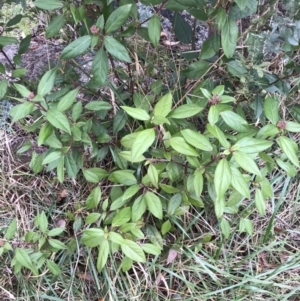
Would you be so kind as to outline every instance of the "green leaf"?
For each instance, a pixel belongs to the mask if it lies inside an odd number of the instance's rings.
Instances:
[[[37,155],[34,151],[32,154],[32,158],[29,166],[33,171],[36,174],[42,171],[44,167],[42,164],[42,155]]]
[[[179,206],[181,205],[182,201],[182,195],[180,193],[176,193],[174,196],[173,195],[169,201],[168,200],[167,213],[169,215],[174,215]]]
[[[245,120],[239,115],[231,111],[222,111],[224,112],[220,112],[220,114],[225,123],[234,130],[238,132],[247,132],[248,130],[248,125],[246,120]]]
[[[161,249],[157,246],[153,244],[147,243],[146,244],[142,244],[141,247],[143,250],[145,252],[149,254],[154,255],[156,256],[161,254]]]
[[[109,65],[107,55],[104,49],[102,47],[95,55],[92,65],[92,73],[93,77],[92,79],[92,83],[94,83],[99,87],[103,86],[106,83],[109,70]]]
[[[110,231],[112,232],[109,232],[109,236],[108,237],[109,241],[110,241],[116,244],[122,244],[124,243],[124,239],[123,236],[118,233],[114,232]],[[124,231],[122,230],[121,230],[122,232]],[[126,232],[125,230],[124,232]],[[125,225],[126,227],[126,224]]]
[[[188,22],[186,21],[180,13],[175,13],[174,17],[173,18],[173,27],[176,37],[181,43],[186,44],[190,44],[192,41],[193,36],[193,32],[192,28]]]
[[[64,48],[61,54],[61,59],[70,59],[78,56],[82,54],[88,49],[91,44],[91,36],[87,35],[80,37],[72,42],[67,46]]]
[[[123,244],[121,246],[122,252],[129,258],[136,262],[146,262],[146,261],[145,255],[141,247],[131,240],[125,239]]]
[[[128,208],[124,208],[117,213],[114,217],[112,223],[112,227],[118,227],[123,225],[128,222],[131,218],[131,207],[126,207]]]
[[[242,195],[245,197],[250,198],[250,191],[247,183],[245,179],[241,173],[238,169],[232,166],[230,166],[231,170],[231,183],[232,187]]]
[[[99,168],[91,168],[83,170],[83,173],[86,180],[92,183],[99,183],[99,181],[107,177],[109,174],[106,170]]]
[[[17,90],[23,97],[28,98],[28,97],[31,92],[31,91],[26,88],[25,86],[15,83],[14,86]]]
[[[121,265],[123,273],[124,272],[125,272],[129,271],[132,267],[133,261],[129,258],[125,256],[122,261]]]
[[[229,187],[231,182],[231,170],[228,162],[225,157],[219,161],[214,174],[214,181],[215,189],[217,194],[217,198],[223,198],[225,195],[225,193]]]
[[[100,245],[103,240],[104,236],[104,232],[102,229],[98,228],[89,228],[91,229],[84,230],[81,242],[86,246],[91,248],[96,246]]]
[[[266,207],[265,200],[262,192],[260,191],[262,190],[256,189],[255,194],[255,205],[258,211],[261,215],[265,215]]]
[[[16,248],[15,253],[15,257],[18,263],[22,266],[23,266],[32,271],[36,270],[35,269],[31,260],[29,256],[25,250],[20,248]]]
[[[131,153],[131,157],[132,161],[133,161],[147,151],[150,146],[152,145],[155,140],[155,130],[153,129],[149,129],[139,132],[133,143]]]
[[[0,100],[3,99],[6,94],[8,86],[8,81],[6,79],[2,79],[4,80],[1,80],[0,85]]]
[[[278,103],[275,99],[271,97],[267,97],[264,101],[264,104],[263,102],[265,116],[266,116],[268,120],[270,120],[272,124],[276,125],[279,120],[279,116]]]
[[[259,130],[257,134],[257,138],[262,138],[273,137],[279,133],[280,132],[277,126],[273,124],[267,124]]]
[[[55,228],[51,230],[46,234],[51,237],[52,236],[57,236],[64,232],[65,230],[65,228],[63,227],[57,227],[59,228]]]
[[[231,60],[231,61],[227,63],[227,68],[228,72],[232,74],[233,76],[240,77],[244,75],[248,72],[246,68],[242,65],[241,61],[237,60]]]
[[[145,198],[147,206],[149,210],[153,215],[159,219],[162,219],[163,215],[162,206],[161,200],[153,193],[149,191],[147,191],[145,195]]]
[[[85,107],[85,109],[93,111],[110,110],[112,107],[112,105],[107,102],[103,101],[90,101]]]
[[[22,20],[23,16],[24,15],[19,14],[17,15],[11,19],[7,22],[6,27],[10,27],[15,25],[17,24]]]
[[[78,102],[74,105],[73,104],[72,111],[72,117],[73,121],[77,121],[77,119],[81,116],[82,110],[82,102],[80,101]]]
[[[86,201],[86,208],[89,209],[93,209],[97,207],[100,201],[101,197],[101,190],[99,186],[93,189],[89,195]]]
[[[154,165],[152,164],[150,164],[148,168],[148,172],[147,174],[149,177],[151,183],[154,187],[158,188],[158,172]]]
[[[170,231],[172,227],[172,226],[169,220],[165,221],[167,222],[164,222],[161,228],[161,232],[163,236],[164,235]]]
[[[158,16],[154,14],[150,19],[148,26],[148,33],[150,40],[155,47],[157,48],[161,33],[161,25],[160,20]]]
[[[26,141],[26,143],[25,141],[23,145],[22,143],[22,146],[18,149],[17,154],[20,154],[25,152],[32,148],[33,145],[32,144],[30,141]]]
[[[289,138],[284,136],[280,136],[276,141],[279,146],[280,146],[281,150],[285,153],[288,158],[295,166],[299,168],[299,160],[297,155],[298,149],[298,147],[296,143]]]
[[[194,175],[194,181],[193,181],[195,193],[198,198],[200,198],[201,194],[203,190],[203,177],[202,172],[196,170],[195,174]]]
[[[189,79],[193,79],[195,80],[200,78],[206,74],[211,66],[211,65],[209,62],[205,61],[199,61],[189,65],[188,68],[182,71],[181,74],[185,76]]]
[[[47,267],[53,275],[57,276],[61,275],[62,271],[61,273],[60,267],[57,264],[50,260],[47,260],[46,263]]]
[[[62,155],[61,151],[54,151],[50,153],[49,153],[44,159],[42,163],[44,165],[48,164],[57,160],[61,158],[62,156]]]
[[[124,170],[119,170],[111,173],[108,179],[110,181],[115,183],[122,184],[126,186],[130,186],[136,184],[137,182],[136,178],[134,176],[131,172]]]
[[[50,109],[52,110],[48,110],[46,114],[46,118],[54,127],[62,130],[70,134],[71,136],[71,131],[69,122],[66,116],[61,112],[55,109]]]
[[[166,117],[169,113],[171,111],[172,105],[172,95],[170,92],[168,93],[162,97],[160,99],[156,104],[153,111],[155,116],[157,116]]]
[[[231,231],[229,223],[225,218],[222,218],[221,223],[220,221],[220,226],[222,233],[223,234],[225,238],[229,238],[229,237],[231,233]]]
[[[285,122],[286,124],[286,125],[285,129],[290,132],[294,132],[296,133],[300,132],[300,124],[296,122],[289,121]]]
[[[54,134],[53,132],[52,135],[51,135],[46,139],[44,144],[45,144],[53,148],[59,149],[63,147],[62,143],[58,140]]]
[[[236,2],[239,7],[241,11],[242,9],[242,11],[247,7],[248,1],[249,0],[235,0],[235,4]]]
[[[242,152],[236,151],[233,154],[233,156],[238,165],[242,167],[245,170],[256,175],[261,176],[261,174],[254,160],[247,154]]]
[[[12,123],[16,122],[16,121],[25,117],[35,110],[35,107],[33,103],[25,101],[21,104],[14,106],[9,112],[9,114],[13,117],[12,119]]]
[[[48,239],[49,244],[54,248],[58,250],[62,250],[67,249],[67,246],[62,242],[58,240],[54,239]]]
[[[101,272],[105,265],[107,261],[109,253],[109,244],[108,240],[105,239],[101,242],[98,254],[97,263],[97,268],[98,272]]]
[[[137,222],[142,216],[145,212],[147,207],[146,199],[145,199],[144,195],[140,195],[134,202],[132,208],[132,220],[133,222]]]
[[[110,36],[105,36],[104,40],[104,44],[107,51],[113,56],[117,59],[123,61],[130,63],[131,63],[131,60],[129,56],[128,52],[124,46],[119,42],[117,40]]]
[[[113,122],[113,134],[115,134],[121,130],[123,129],[127,122],[127,115],[124,110],[119,110],[114,117]]]
[[[85,224],[89,225],[90,224],[95,223],[101,216],[101,214],[96,212],[95,212],[88,214],[85,220]]]
[[[41,9],[48,10],[52,10],[59,9],[63,7],[63,3],[61,1],[57,0],[50,0],[52,1],[44,0],[36,0],[34,3],[35,6]]]
[[[213,149],[213,148],[207,137],[199,133],[189,129],[184,129],[186,130],[182,130],[181,133],[184,138],[188,143],[197,148],[202,150],[211,152]]]
[[[4,46],[14,44],[18,44],[19,42],[16,38],[12,37],[0,36],[0,46]]]
[[[51,38],[55,36],[59,33],[61,29],[64,25],[65,21],[64,15],[62,14],[53,18],[50,23],[46,29],[46,36],[47,38]]]
[[[79,91],[79,88],[72,90],[62,97],[57,106],[57,110],[61,111],[62,112],[70,108],[76,99],[77,95]]]
[[[121,106],[122,109],[129,115],[135,119],[139,120],[144,121],[150,120],[150,116],[149,115],[145,110],[137,108],[134,108],[126,106]]]
[[[53,132],[53,127],[50,123],[46,122],[42,127],[40,130],[37,143],[38,143],[38,146],[40,146],[50,137]]]
[[[240,220],[239,229],[239,230],[242,234],[242,232],[246,232],[250,235],[254,234],[253,233],[253,224],[251,220],[245,218],[241,218]]]
[[[216,216],[218,219],[222,218],[225,208],[225,203],[224,198],[217,198],[215,201],[214,205],[215,207],[215,212]]]
[[[231,19],[227,17],[227,18],[221,32],[221,43],[225,54],[227,58],[231,58],[233,55],[235,51],[237,43],[238,37],[238,28],[235,22]]]
[[[57,169],[57,177],[60,183],[61,183],[64,181],[65,173],[64,175],[65,170],[64,167],[64,157],[62,157],[58,160]]]
[[[11,240],[14,236],[17,229],[17,222],[15,217],[11,222],[5,233],[5,239],[7,240]]]
[[[128,5],[123,5],[119,7],[110,14],[106,22],[105,27],[106,33],[110,33],[115,31],[119,29],[126,21],[130,13],[132,6],[132,4],[126,4]]]
[[[56,76],[57,68],[53,68],[45,73],[40,81],[38,85],[37,94],[43,97],[44,96],[48,94],[52,89],[54,87]]]
[[[181,105],[180,107],[173,109],[169,115],[168,113],[168,117],[176,119],[183,119],[191,117],[197,114],[203,110],[203,108],[195,104],[187,104],[185,105]]]
[[[199,156],[198,152],[191,146],[185,142],[184,138],[180,137],[174,137],[169,140],[169,141],[172,148],[181,154],[189,156]]]
[[[271,147],[273,143],[273,142],[265,140],[252,138],[250,137],[244,137],[237,141],[235,145],[232,147],[238,147],[238,150],[245,153],[249,154],[254,153],[258,153],[263,151]]]
[[[217,106],[216,105],[212,105],[209,109],[208,115],[207,119],[208,117],[208,122],[212,125],[216,124],[217,123],[219,119],[219,115],[220,113]]]

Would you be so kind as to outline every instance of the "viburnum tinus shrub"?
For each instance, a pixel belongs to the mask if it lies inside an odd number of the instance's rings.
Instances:
[[[280,117],[279,98],[274,92],[283,91],[288,83],[263,69],[263,65],[250,64],[250,57],[245,56],[237,41],[245,38],[254,56],[256,50],[250,46],[250,39],[238,31],[237,20],[252,16],[256,11],[257,1],[251,0],[227,3],[210,1],[175,1],[145,0],[141,2],[147,5],[158,5],[158,11],[164,7],[175,12],[174,31],[180,43],[192,44],[193,28],[179,13],[185,10],[197,20],[206,21],[212,28],[210,37],[204,42],[200,53],[192,49],[192,53],[179,53],[185,61],[182,69],[177,67],[176,56],[167,57],[169,69],[164,69],[147,60],[146,53],[135,52],[135,44],[142,38],[150,43],[153,52],[160,50],[161,21],[158,14],[152,15],[146,28],[141,28],[138,19],[137,6],[133,0],[119,1],[118,7],[111,1],[101,1],[97,4],[76,5],[61,1],[36,0],[34,6],[49,12],[51,21],[46,29],[46,36],[55,37],[63,30],[67,21],[78,31],[78,37],[65,46],[60,56],[61,61],[73,60],[88,52],[92,53],[93,59],[88,82],[65,84],[59,81],[59,68],[50,69],[40,80],[35,91],[30,91],[24,84],[12,84],[19,95],[16,99],[19,103],[11,110],[12,122],[19,122],[25,118],[30,124],[29,130],[36,133],[36,143],[26,142],[18,152],[41,146],[47,149],[42,153],[33,152],[30,167],[36,174],[45,169],[56,173],[57,181],[62,182],[67,178],[75,178],[83,174],[85,180],[95,185],[82,208],[86,213],[81,243],[90,248],[98,248],[97,268],[101,272],[110,254],[122,250],[122,269],[128,271],[134,262],[145,262],[145,253],[159,255],[164,247],[163,238],[171,231],[176,231],[177,221],[192,208],[204,210],[213,206],[223,237],[229,238],[231,230],[231,217],[239,217],[239,231],[252,234],[252,223],[248,215],[256,209],[263,216],[266,211],[266,201],[274,196],[270,181],[273,170],[277,169],[291,177],[295,176],[299,167],[298,146],[291,137],[291,133],[300,131],[300,124]],[[162,70],[169,70],[174,80],[166,82],[160,77]],[[94,96],[89,100],[83,100],[78,93]],[[111,187],[109,193],[102,194],[102,185]],[[143,61],[145,67],[141,74],[138,67]],[[43,244],[39,243],[37,251],[42,249]],[[111,73],[118,79],[112,80]],[[248,31],[257,29],[254,25]]]

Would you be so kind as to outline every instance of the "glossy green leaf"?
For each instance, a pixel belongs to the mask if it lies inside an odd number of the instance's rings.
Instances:
[[[158,188],[158,172],[154,165],[150,164],[148,168],[148,172],[147,174],[149,177],[151,183],[154,187]]]
[[[147,207],[146,200],[144,196],[145,195],[140,195],[134,202],[132,208],[132,221],[135,222],[139,220],[145,212]]]
[[[61,59],[70,59],[78,56],[86,52],[86,50],[90,47],[91,43],[91,36],[87,35],[85,35],[76,39],[63,49],[62,53],[61,54]]]
[[[288,121],[284,123],[286,124],[286,125],[285,129],[290,132],[294,132],[296,133],[300,132],[300,124],[296,122]]]
[[[79,88],[72,90],[62,97],[57,106],[57,110],[61,111],[62,112],[70,108],[76,99],[77,95],[79,91]]]
[[[250,154],[252,153],[256,153],[261,152],[271,147],[273,143],[273,142],[265,140],[252,138],[250,137],[244,137],[237,141],[235,145],[233,147],[237,146],[239,151]]]
[[[52,236],[57,236],[64,232],[65,230],[65,228],[63,227],[57,227],[59,228],[55,228],[51,230],[46,234],[51,237]]]
[[[242,167],[245,170],[256,175],[261,176],[261,174],[254,160],[247,154],[242,152],[236,151],[233,154],[233,156],[238,165]]]
[[[53,132],[54,128],[50,123],[46,122],[42,127],[40,130],[38,138],[38,146],[40,146],[50,137]]]
[[[110,36],[105,36],[104,40],[104,44],[107,51],[113,56],[117,59],[123,61],[130,63],[131,63],[131,60],[129,56],[128,52],[124,46],[114,38]]]
[[[13,85],[22,96],[26,98],[30,95],[31,91],[27,88],[24,86],[16,83]]]
[[[203,108],[195,104],[185,104],[187,105],[182,105],[177,108],[176,108],[169,113],[171,114],[168,114],[168,117],[176,119],[183,119],[191,117],[196,115],[203,110]]]
[[[48,110],[46,114],[46,118],[55,128],[60,129],[70,134],[71,136],[71,131],[69,122],[66,116],[61,112],[55,109],[50,109],[52,110]]]
[[[113,228],[114,227],[118,227],[123,225],[128,222],[131,218],[131,207],[127,207],[122,209],[114,216],[112,223]]]
[[[143,250],[145,252],[152,255],[160,255],[161,251],[161,249],[155,245],[154,244],[146,243],[147,244],[142,244],[141,247]]]
[[[86,218],[85,219],[85,224],[89,225],[90,224],[94,223],[99,220],[99,219],[101,216],[101,214],[97,212],[93,212],[93,213],[88,214]]]
[[[91,81],[94,84],[99,87],[101,87],[106,83],[109,70],[109,66],[107,54],[103,48],[101,48],[101,49],[97,51],[93,60],[92,67],[92,73],[93,77]]]
[[[63,183],[65,175],[64,172],[65,172],[64,165],[64,157],[62,157],[58,160],[57,169],[57,177],[60,183]]]
[[[125,125],[128,120],[127,118],[127,114],[123,110],[119,110],[114,117],[113,124],[113,134],[115,134],[124,128]]]
[[[277,126],[273,124],[267,124],[259,130],[257,134],[257,138],[262,138],[273,137],[279,133],[280,132]]]
[[[105,25],[105,29],[106,33],[110,33],[115,31],[119,29],[126,21],[130,13],[132,6],[132,4],[126,4],[128,5],[123,5],[119,7],[110,14],[107,20]]]
[[[54,86],[56,77],[57,69],[58,68],[53,68],[45,73],[41,79],[38,85],[37,94],[41,96],[45,96],[46,95],[51,91]]]
[[[203,184],[204,182],[202,172],[201,172],[197,170],[196,170],[194,174],[194,181],[193,181],[195,193],[198,198],[200,198],[201,195],[203,190]]]
[[[61,151],[54,151],[50,153],[49,153],[44,159],[42,163],[44,165],[48,164],[57,160],[61,158],[62,156],[62,155]]]
[[[220,223],[220,226],[222,233],[223,234],[225,238],[229,238],[230,234],[231,234],[231,230],[229,222],[224,218],[223,217]]]
[[[212,125],[213,125],[217,123],[219,119],[219,115],[220,113],[217,106],[216,105],[212,105],[209,109],[208,114],[208,118],[207,116],[208,122]]]
[[[176,194],[172,196],[170,200],[168,201],[167,210],[167,214],[170,215],[174,215],[177,209],[178,209],[182,202],[182,195],[180,193],[176,193]]]
[[[174,17],[173,18],[173,27],[176,38],[182,43],[184,44],[188,44],[192,43],[193,34],[193,30],[191,26],[180,13],[175,13]],[[185,1],[184,1],[185,3],[187,2]]]
[[[215,188],[217,195],[218,198],[223,198],[225,194],[225,193],[229,187],[231,182],[231,170],[228,162],[225,157],[219,161],[214,174],[214,182]]]
[[[299,160],[297,155],[298,149],[298,147],[296,143],[289,138],[284,136],[280,136],[276,141],[279,146],[280,146],[281,150],[285,153],[288,158],[295,166],[299,168]]]
[[[221,32],[221,42],[223,49],[224,52],[227,58],[231,58],[234,54],[236,48],[238,37],[238,28],[235,22],[231,19],[227,17]]]
[[[14,236],[17,229],[17,221],[15,217],[11,222],[7,229],[5,233],[5,239],[7,240],[11,240]]]
[[[46,29],[46,36],[47,38],[51,38],[55,36],[59,33],[61,29],[64,25],[65,21],[65,18],[63,14],[56,16],[52,19],[50,23]]]
[[[261,215],[265,215],[266,209],[266,205],[264,197],[262,192],[260,191],[262,190],[256,189],[255,194],[255,205],[258,211]]]
[[[123,236],[118,233],[114,232],[110,231],[112,232],[109,232],[109,236],[108,237],[109,241],[110,241],[116,244],[123,244],[124,242],[124,240]],[[124,226],[128,225],[129,224],[125,224]],[[121,230],[123,232],[127,232],[122,230]],[[122,226],[121,229],[123,229]]]
[[[145,254],[144,253],[141,247],[136,243],[128,239],[125,239],[123,244],[121,246],[122,252],[129,258],[136,262],[146,262]]]
[[[187,143],[186,142],[184,138],[180,137],[174,137],[169,140],[171,147],[179,153],[184,155],[191,156],[199,156],[198,152],[191,146]]]
[[[158,116],[165,117],[170,113],[172,106],[172,95],[170,92],[168,93],[159,99],[159,100],[156,104],[153,111],[155,116]]]
[[[100,187],[95,187],[91,192],[87,198],[86,203],[86,208],[89,209],[93,209],[97,207],[100,201],[101,197],[101,191]]]
[[[18,262],[23,266],[32,271],[36,270],[35,269],[33,265],[32,261],[26,251],[22,248],[16,248],[15,253],[15,257]]]
[[[90,101],[85,107],[85,109],[93,111],[110,110],[112,107],[112,105],[107,102],[103,101]]]
[[[72,108],[72,117],[73,121],[77,121],[77,119],[81,116],[82,110],[82,103],[83,102],[79,101],[75,103]]]
[[[83,173],[86,180],[92,183],[99,183],[99,181],[107,177],[108,177],[109,173],[105,170],[101,168],[91,168],[83,170]]]
[[[158,196],[153,193],[149,191],[147,191],[145,195],[145,198],[147,206],[149,210],[153,215],[159,219],[162,219],[163,216],[162,205],[161,201]]]
[[[0,46],[4,46],[14,44],[18,44],[19,41],[17,41],[19,40],[13,37],[1,36],[0,37]]]
[[[130,186],[136,184],[137,182],[136,178],[134,176],[131,172],[124,170],[119,170],[113,172],[109,175],[108,180],[115,183],[122,184],[126,186]]]
[[[149,148],[153,143],[155,140],[155,130],[153,129],[149,129],[139,132],[139,133],[135,139],[132,146],[131,155],[131,159],[134,160],[140,156],[149,149]]]
[[[231,183],[232,187],[245,197],[250,198],[250,192],[249,187],[245,179],[241,173],[238,169],[232,166],[230,166],[231,170]]]
[[[58,250],[62,250],[67,249],[67,246],[62,242],[56,239],[48,239],[49,244],[54,248]]]
[[[225,123],[234,130],[238,132],[247,132],[248,130],[248,125],[246,120],[245,120],[239,115],[231,111],[221,111],[220,114]]]
[[[15,106],[9,111],[9,114],[13,117],[12,119],[12,123],[16,122],[16,121],[25,117],[35,110],[35,107],[33,103],[27,101]]]
[[[129,115],[135,119],[139,120],[144,121],[150,120],[150,116],[149,115],[145,110],[137,108],[134,108],[126,106],[121,106],[122,109]]]
[[[224,133],[215,125],[207,124],[207,129],[213,136],[217,138],[222,146],[227,149],[230,148],[230,144],[227,140]]]
[[[63,7],[63,3],[61,1],[57,0],[53,0],[49,1],[45,0],[35,0],[33,4],[37,7],[41,9],[48,10],[52,10],[59,9]]]
[[[150,19],[148,26],[148,33],[150,40],[155,47],[157,48],[161,33],[161,25],[160,20],[158,16],[154,14]]]
[[[222,218],[225,208],[225,202],[224,198],[218,198],[216,199],[214,204],[216,217],[219,219]]]
[[[270,120],[272,124],[276,125],[279,120],[279,116],[278,103],[275,99],[271,97],[267,97],[264,101],[263,104],[265,116],[266,116],[268,120]]]
[[[181,133],[185,140],[191,145],[197,148],[202,150],[211,152],[213,148],[207,137],[203,135],[198,132],[188,129],[184,129],[186,130],[182,130]]]
[[[89,228],[91,229],[84,230],[81,242],[86,246],[91,248],[96,246],[100,245],[102,241],[104,236],[104,232],[102,229],[98,228]]]
[[[60,268],[57,264],[50,260],[47,260],[46,263],[47,267],[52,274],[56,276],[62,275],[60,274],[62,273]]]
[[[100,246],[97,259],[97,271],[100,273],[106,264],[108,258],[109,252],[109,244],[108,240],[104,239],[101,243]]]
[[[164,235],[170,231],[172,227],[172,226],[169,220],[165,221],[167,222],[164,222],[161,228],[161,232],[163,236]]]

